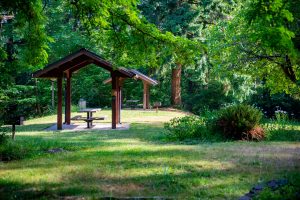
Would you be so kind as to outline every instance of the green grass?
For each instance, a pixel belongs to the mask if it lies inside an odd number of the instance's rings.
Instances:
[[[51,116],[30,120],[22,127],[17,127],[16,142],[35,148],[34,155],[23,159],[0,164],[0,199],[79,199],[83,197],[87,199],[98,199],[102,197],[166,197],[184,199],[236,199],[249,191],[252,186],[262,181],[293,176],[300,172],[300,142],[273,142],[269,141],[261,142],[229,142],[186,144],[166,141],[162,123],[174,117],[186,115],[184,113],[163,111],[157,113],[153,112],[135,111],[128,110],[122,112],[123,122],[132,122],[130,130],[120,131],[46,132],[42,130],[55,121],[55,116]],[[53,154],[46,153],[45,150],[55,147],[64,147],[68,152]],[[99,115],[105,114],[109,116],[109,111],[101,111]]]

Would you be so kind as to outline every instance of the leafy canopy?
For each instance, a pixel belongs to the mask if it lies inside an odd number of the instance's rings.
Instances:
[[[226,72],[236,73],[237,71],[250,74],[254,77],[260,77],[271,88],[274,93],[284,91],[288,93],[299,93],[299,66],[300,50],[298,41],[300,37],[299,26],[299,7],[296,0],[253,0],[240,5],[232,14],[229,20],[221,22],[210,30],[211,35],[208,40],[210,53],[212,55],[214,64],[220,72]]]

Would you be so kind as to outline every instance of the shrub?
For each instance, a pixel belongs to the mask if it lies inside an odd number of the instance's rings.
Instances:
[[[296,200],[300,198],[300,195],[298,194],[299,188],[293,187],[295,186],[287,185],[289,186],[285,186],[275,191],[269,188],[263,190],[258,196],[253,199],[256,200],[271,200],[269,199],[276,200]]]
[[[247,105],[234,105],[236,106],[231,106],[221,110],[215,121],[214,125],[217,130],[223,133],[225,137],[229,139],[244,140],[260,140],[264,138],[264,131],[259,125],[261,119],[263,115],[261,111],[251,106]]]
[[[7,132],[7,130],[5,128],[1,127],[0,128],[0,145],[2,145],[6,143],[8,139]]]
[[[28,149],[24,148],[25,147],[16,142],[11,140],[8,140],[6,143],[0,146],[0,161],[8,161],[21,159],[27,156],[29,153]]]
[[[299,123],[299,122],[291,120],[285,115],[282,113],[279,114],[278,113],[276,117],[277,118],[268,120],[264,125],[264,129],[266,130],[266,139],[270,141],[300,141],[300,133],[298,129]]]
[[[205,139],[207,135],[207,130],[206,128],[204,119],[196,116],[184,116],[186,117],[172,119],[170,122],[164,124],[165,129],[169,130],[167,131],[169,137],[172,138],[180,140],[191,139],[196,138]]]

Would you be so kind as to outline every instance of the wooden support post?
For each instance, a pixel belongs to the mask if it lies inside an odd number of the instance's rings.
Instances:
[[[118,97],[117,93],[118,87],[118,83],[117,85],[118,80],[115,74],[112,71],[111,75],[112,81],[112,129],[116,129],[116,127],[118,120]]]
[[[150,107],[150,95],[149,84],[144,81],[143,82],[144,89],[143,92],[143,109],[149,109]]]
[[[123,84],[125,79],[121,77],[119,77],[118,82],[118,89],[119,87],[118,91],[119,99],[118,97],[119,101],[118,103],[119,105],[119,112],[118,123],[121,124],[121,117],[122,101],[123,97],[122,94],[122,90]]]
[[[55,108],[55,96],[54,98],[55,94],[54,87],[54,82],[55,81],[51,80],[51,100],[52,110],[56,109]]]
[[[71,121],[71,73],[68,73],[66,79],[66,102],[65,100],[66,105],[64,106],[66,106],[65,113],[65,124],[70,125]]]
[[[118,123],[121,124],[121,116],[122,102],[122,88],[123,87],[119,86],[119,118]]]
[[[57,130],[62,130],[62,77],[58,77],[57,80]]]

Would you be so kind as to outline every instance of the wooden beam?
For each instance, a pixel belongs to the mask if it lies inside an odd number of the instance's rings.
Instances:
[[[150,92],[149,88],[150,90],[149,84],[145,81],[143,81],[144,90],[143,91],[143,109],[149,109],[150,107]]]
[[[83,60],[85,61],[79,63],[75,65],[69,69],[70,71],[70,73],[76,72],[77,71],[83,67],[92,63],[94,62],[90,59],[87,60]]]
[[[58,77],[57,80],[57,130],[62,130],[62,77]]]
[[[65,124],[70,125],[71,121],[71,73],[68,72],[66,78],[66,97],[65,95],[66,101],[65,100],[66,105],[64,106],[66,106],[65,113]]]

